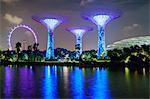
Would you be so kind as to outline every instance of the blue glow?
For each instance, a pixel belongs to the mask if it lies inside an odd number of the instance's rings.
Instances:
[[[104,27],[99,26],[98,29],[98,47],[97,54],[98,60],[102,54],[105,50],[105,38]]]
[[[59,24],[59,20],[55,19],[44,19],[43,22],[47,25],[48,29],[54,30],[55,27]]]
[[[79,53],[77,49],[76,52],[76,57],[79,58],[82,53],[82,38],[83,34],[87,31],[84,29],[74,29],[70,31],[75,34],[76,38],[76,45],[80,45],[78,46],[79,48]]]
[[[57,87],[56,88],[57,84],[56,86],[57,82],[56,80],[58,80],[55,78],[58,78],[54,76],[56,75],[52,73],[56,71],[52,70],[54,69],[49,66],[45,66],[44,69],[45,67],[44,71],[45,69],[45,77],[43,81],[43,93],[44,99],[53,99],[57,97],[57,89],[56,91]]]
[[[100,71],[98,67],[96,71],[96,76],[94,85],[92,86],[92,90],[91,90],[93,97],[93,98],[98,99],[96,98],[101,99],[110,99],[111,95],[110,97],[109,83],[108,80],[107,71],[103,69],[101,70]]]
[[[73,83],[72,84],[73,89],[72,87],[73,94],[72,92],[73,95],[72,95],[74,99],[84,99],[85,95],[84,94],[84,84],[83,79],[84,81],[83,74],[82,70],[78,68],[73,68],[76,69],[72,72],[74,72],[72,76],[71,77]]]
[[[49,28],[48,33],[48,38],[47,47],[46,54],[46,58],[50,59],[54,59],[54,37],[53,33]]]
[[[98,25],[103,26],[104,26],[110,17],[111,16],[105,15],[97,15],[92,18],[97,22]]]
[[[46,58],[50,59],[54,59],[54,36],[53,32],[55,27],[59,25],[61,22],[57,19],[53,19],[55,18],[51,19],[46,19],[42,20],[42,23],[46,25],[48,30],[48,40],[46,54]]]
[[[99,60],[100,58],[100,57],[105,50],[105,38],[104,27],[108,21],[109,21],[110,17],[109,15],[97,15],[92,18],[92,19],[94,23],[98,25],[98,43],[97,56]]]

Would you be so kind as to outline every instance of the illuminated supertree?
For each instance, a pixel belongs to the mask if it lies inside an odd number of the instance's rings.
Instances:
[[[94,29],[87,27],[69,27],[71,28],[67,28],[66,30],[73,33],[76,37],[76,43],[75,47],[76,51],[76,58],[80,58],[79,57],[82,53],[82,38],[85,33],[86,32],[91,31]]]
[[[59,17],[52,15],[43,15],[39,16],[34,16],[31,18],[38,22],[42,24],[47,28],[48,32],[48,38],[47,45],[46,58],[50,59],[54,59],[54,30],[56,27],[64,22],[64,18],[63,17]]]
[[[84,19],[89,20],[96,24],[98,28],[98,40],[97,57],[100,58],[100,57],[104,51],[105,49],[105,32],[104,34],[106,24],[112,20],[117,18],[120,17],[120,12],[116,12],[115,10],[115,12],[107,11],[99,10],[95,10],[97,11],[94,11],[90,13],[88,13],[84,12],[82,15]]]

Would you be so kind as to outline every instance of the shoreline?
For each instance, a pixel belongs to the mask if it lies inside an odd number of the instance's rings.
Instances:
[[[48,61],[46,62],[4,62],[0,64],[3,65],[56,65],[67,66],[65,65],[70,66],[79,66],[83,65],[81,66],[86,65],[86,67],[90,65],[98,67],[100,67],[95,65],[107,65],[111,63],[109,62],[110,63],[106,62],[60,62],[52,61]]]
[[[29,66],[33,65],[31,66],[44,66],[48,65],[53,66],[53,65],[60,66],[72,66],[84,68],[88,68],[99,67],[104,67],[108,68],[106,67],[113,68],[123,68],[128,67],[132,69],[136,69],[147,68],[149,69],[149,66],[145,65],[146,66],[139,66],[141,65],[136,66],[135,63],[130,64],[126,64],[122,62],[105,62],[107,61],[101,62],[92,62],[94,61],[90,62],[92,61],[80,62],[63,62],[53,61],[37,62],[9,62],[5,61],[7,62],[0,62],[0,65],[5,65],[3,66],[10,65],[14,65],[25,66],[25,65]]]

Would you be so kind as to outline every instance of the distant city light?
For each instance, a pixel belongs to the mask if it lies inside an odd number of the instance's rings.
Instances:
[[[95,23],[99,24],[97,25],[104,26],[108,20],[109,18],[110,20],[110,16],[106,15],[97,15],[92,18],[97,22]]]
[[[52,30],[59,24],[59,21],[56,19],[44,19],[43,22],[48,26],[46,27]]]

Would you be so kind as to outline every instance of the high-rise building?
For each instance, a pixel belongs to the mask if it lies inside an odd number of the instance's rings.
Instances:
[[[28,41],[24,40],[22,42],[22,50],[27,50],[27,42]]]

